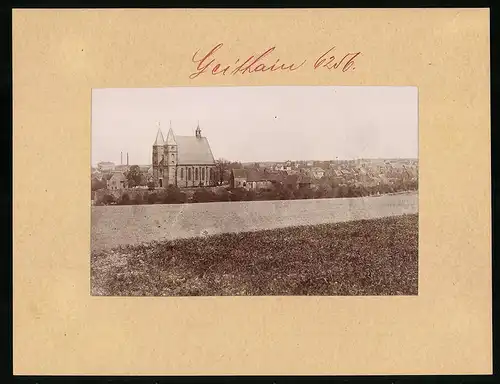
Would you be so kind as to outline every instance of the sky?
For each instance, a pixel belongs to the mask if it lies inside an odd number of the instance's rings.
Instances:
[[[287,86],[229,87],[197,87],[92,89],[92,166],[101,161],[111,161],[119,165],[121,151],[124,163],[129,152],[129,164],[147,165],[151,163],[151,154],[159,123],[165,139],[170,125],[176,135],[193,135],[199,121],[202,136],[207,137],[215,159],[223,158],[231,161],[252,162],[299,160],[323,160],[369,158],[418,158],[418,92],[416,87],[376,86]]]

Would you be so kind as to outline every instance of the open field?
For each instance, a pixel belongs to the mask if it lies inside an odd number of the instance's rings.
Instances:
[[[368,219],[418,213],[418,193],[387,195],[376,197],[342,198],[326,199],[235,202],[198,203],[194,204],[110,206],[93,206],[91,213],[91,251],[109,249],[124,245],[137,245],[143,242],[148,243],[152,241],[167,240],[225,233],[263,230],[295,226],[342,222],[353,220]]]
[[[119,247],[111,250],[91,251],[91,283],[93,295],[118,296],[208,296],[243,295],[416,295],[418,291],[418,214],[336,223],[310,225],[251,232],[227,233],[203,237],[156,242],[145,245]]]

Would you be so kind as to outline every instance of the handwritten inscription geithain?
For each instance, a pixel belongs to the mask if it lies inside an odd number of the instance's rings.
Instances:
[[[285,62],[275,54],[276,47],[274,46],[263,50],[259,53],[253,54],[246,58],[236,58],[233,64],[220,62],[217,57],[217,52],[223,47],[223,43],[219,43],[209,50],[204,53],[199,50],[194,53],[192,57],[192,63],[197,66],[194,71],[188,76],[191,80],[205,74],[214,75],[238,75],[268,72],[294,72],[309,65],[314,70],[338,70],[342,72],[354,71],[356,69],[355,65],[355,61],[361,54],[361,52],[338,52],[335,45],[312,59],[307,58],[300,62]]]

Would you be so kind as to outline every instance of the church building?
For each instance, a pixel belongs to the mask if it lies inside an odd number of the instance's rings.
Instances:
[[[165,140],[160,127],[158,129],[156,139],[153,145],[152,158],[153,181],[156,187],[164,188],[170,185],[174,185],[180,188],[204,186],[215,186],[215,161],[209,144],[207,138],[201,135],[201,130],[198,123],[194,136],[180,136],[174,135],[171,125]]]

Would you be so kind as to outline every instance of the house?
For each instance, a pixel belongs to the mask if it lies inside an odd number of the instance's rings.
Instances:
[[[231,170],[230,181],[230,187],[233,188],[241,188],[246,187],[247,177],[247,173],[245,169],[233,169]]]
[[[127,180],[124,173],[114,171],[111,175],[107,181],[107,189],[114,190],[124,189],[127,188]]]
[[[296,174],[292,175],[288,175],[284,178],[283,183],[284,186],[290,188],[299,188],[310,187],[312,183],[312,179],[306,175],[302,174]]]
[[[107,187],[107,183],[112,176],[114,174],[111,172],[107,172],[109,173],[104,173],[102,176],[101,181],[105,183]]]
[[[231,188],[244,188],[248,190],[269,190],[281,185],[292,188],[306,187],[310,186],[312,182],[311,178],[303,174],[296,174],[290,175],[285,171],[274,171],[251,169],[233,169],[230,177]]]
[[[271,189],[274,185],[279,180],[281,172],[271,172],[267,170],[261,170],[251,169],[247,170],[247,174],[246,185],[247,189],[259,190],[264,189]]]
[[[99,170],[95,169],[93,169],[91,173],[91,175],[92,177],[97,179],[101,179],[103,175]]]
[[[102,172],[106,172],[113,171],[115,168],[115,164],[112,162],[99,162],[97,165],[98,170]]]
[[[286,175],[286,172],[278,172],[273,171],[256,169],[232,169],[230,179],[230,184],[232,188],[243,188],[250,190],[270,189],[283,178],[283,173]]]
[[[321,168],[317,167],[313,167],[310,172],[311,172],[312,177],[319,179],[323,177],[325,173],[325,171]]]
[[[342,177],[343,175],[341,171],[342,170],[335,169],[334,171],[334,175],[337,177]]]

